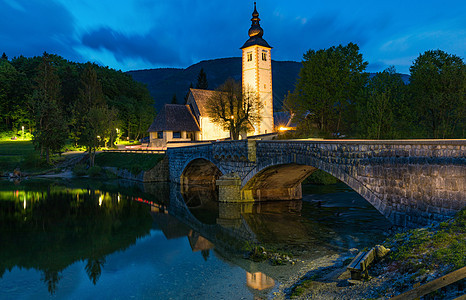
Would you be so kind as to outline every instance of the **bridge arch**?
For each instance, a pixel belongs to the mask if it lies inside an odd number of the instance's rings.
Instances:
[[[187,161],[182,169],[183,170],[180,177],[180,181],[181,185],[190,185],[194,184],[205,185],[214,185],[217,179],[224,174],[219,166],[215,164],[208,159],[204,158],[196,158]]]
[[[279,162],[260,167],[259,165],[250,172],[242,181],[242,194],[244,198],[248,200],[263,201],[275,199],[289,200],[302,199],[301,184],[310,174],[319,169],[328,173],[335,177],[347,185],[359,194],[386,217],[388,212],[385,204],[369,189],[354,177],[349,174],[343,169],[312,157],[306,157],[289,163]]]

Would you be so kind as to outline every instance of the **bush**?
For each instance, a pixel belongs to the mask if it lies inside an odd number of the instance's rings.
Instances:
[[[77,176],[82,176],[87,175],[87,169],[85,165],[83,164],[76,164],[74,168],[73,169],[73,174]]]
[[[88,172],[91,178],[92,177],[98,177],[102,172],[102,168],[99,166],[94,166],[89,168]]]
[[[131,165],[130,171],[133,175],[137,175],[142,171],[144,170],[140,167],[142,166],[137,165],[133,165],[132,167]]]
[[[317,170],[311,174],[304,182],[306,184],[312,184],[327,185],[334,184],[338,183],[339,180],[333,176],[326,172],[319,170]]]

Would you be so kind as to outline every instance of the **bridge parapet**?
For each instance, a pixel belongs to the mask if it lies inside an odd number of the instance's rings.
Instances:
[[[447,216],[451,216],[466,205],[466,140],[415,140],[413,141],[340,141],[336,142],[322,141],[261,141],[257,147],[257,166],[253,174],[248,174],[248,177],[253,177],[274,165],[294,163],[298,165],[308,165],[316,167],[333,175],[348,185],[360,194],[387,217],[396,224],[412,226],[426,224],[427,220],[440,220]]]
[[[250,141],[246,140],[214,143],[201,146],[172,149],[167,150],[170,163],[170,179],[177,183],[190,162],[201,159],[206,160],[218,169],[213,182],[225,174],[224,188],[228,187],[234,192],[241,191],[240,195],[229,198],[241,201],[280,199],[294,199],[301,198],[301,182],[310,174],[318,168],[338,178],[360,194],[386,217],[396,224],[414,226],[434,220],[441,220],[446,216],[450,216],[465,206],[466,200],[466,140],[414,140],[388,141],[336,140],[308,141],[304,140],[280,141]],[[238,178],[238,188],[228,185],[231,176]],[[200,168],[200,164],[193,167]]]

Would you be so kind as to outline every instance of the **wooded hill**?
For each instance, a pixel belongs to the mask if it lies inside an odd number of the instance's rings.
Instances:
[[[158,112],[165,103],[171,103],[174,94],[176,93],[177,103],[182,104],[191,84],[195,87],[200,70],[203,69],[207,75],[208,89],[215,89],[229,78],[233,78],[237,81],[241,80],[241,57],[234,57],[232,58],[226,58],[202,61],[191,66],[185,69],[171,68],[163,68],[131,71],[127,72],[137,81],[146,84],[151,96],[155,99],[155,107]],[[287,61],[272,61],[274,110],[277,111],[281,109],[284,98],[288,92],[294,90],[297,77],[302,66],[301,62]]]

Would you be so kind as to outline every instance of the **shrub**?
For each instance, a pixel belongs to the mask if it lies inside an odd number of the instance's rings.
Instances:
[[[97,177],[101,174],[102,170],[103,169],[99,166],[94,166],[89,168],[88,172],[91,178],[92,177]]]
[[[306,183],[324,185],[336,184],[339,180],[333,176],[325,172],[320,170],[317,170],[311,174],[305,181],[304,183]]]
[[[83,164],[76,164],[74,168],[73,169],[73,174],[77,176],[82,176],[87,175],[87,169],[85,165]]]

